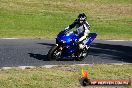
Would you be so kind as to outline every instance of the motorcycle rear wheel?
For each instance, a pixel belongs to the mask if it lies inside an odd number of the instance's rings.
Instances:
[[[88,55],[90,47],[89,49],[84,51],[78,52],[77,56],[75,60],[77,61],[81,61],[85,59]],[[84,56],[82,55],[85,54]]]

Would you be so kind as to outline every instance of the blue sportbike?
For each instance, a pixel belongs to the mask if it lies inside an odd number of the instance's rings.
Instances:
[[[48,59],[50,60],[54,60],[69,59],[73,59],[79,61],[84,60],[88,54],[88,53],[90,46],[91,42],[96,38],[97,34],[95,33],[89,33],[89,35],[87,39],[86,38],[85,43],[83,49],[80,50],[79,48],[79,44],[75,41],[79,41],[78,40],[80,37],[74,32],[70,32],[66,33],[63,31],[61,31],[57,36],[56,41],[56,45],[51,48],[48,53]]]

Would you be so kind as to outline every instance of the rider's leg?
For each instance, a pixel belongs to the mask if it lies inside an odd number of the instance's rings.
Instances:
[[[88,37],[84,39],[79,45],[79,50],[83,49],[84,48],[86,44],[89,39]]]

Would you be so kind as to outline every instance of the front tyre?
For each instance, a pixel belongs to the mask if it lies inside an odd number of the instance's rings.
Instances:
[[[48,55],[48,60],[58,60],[60,58],[61,54],[61,50],[59,50],[58,46],[54,45],[56,46],[54,46],[49,50]]]

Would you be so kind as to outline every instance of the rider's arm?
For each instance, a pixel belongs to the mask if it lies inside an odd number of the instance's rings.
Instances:
[[[77,25],[77,20],[75,20],[72,24],[67,27],[66,27],[64,31],[66,32],[70,30],[75,27],[76,23]]]
[[[90,25],[86,20],[86,26],[88,29],[89,31],[90,29]]]

